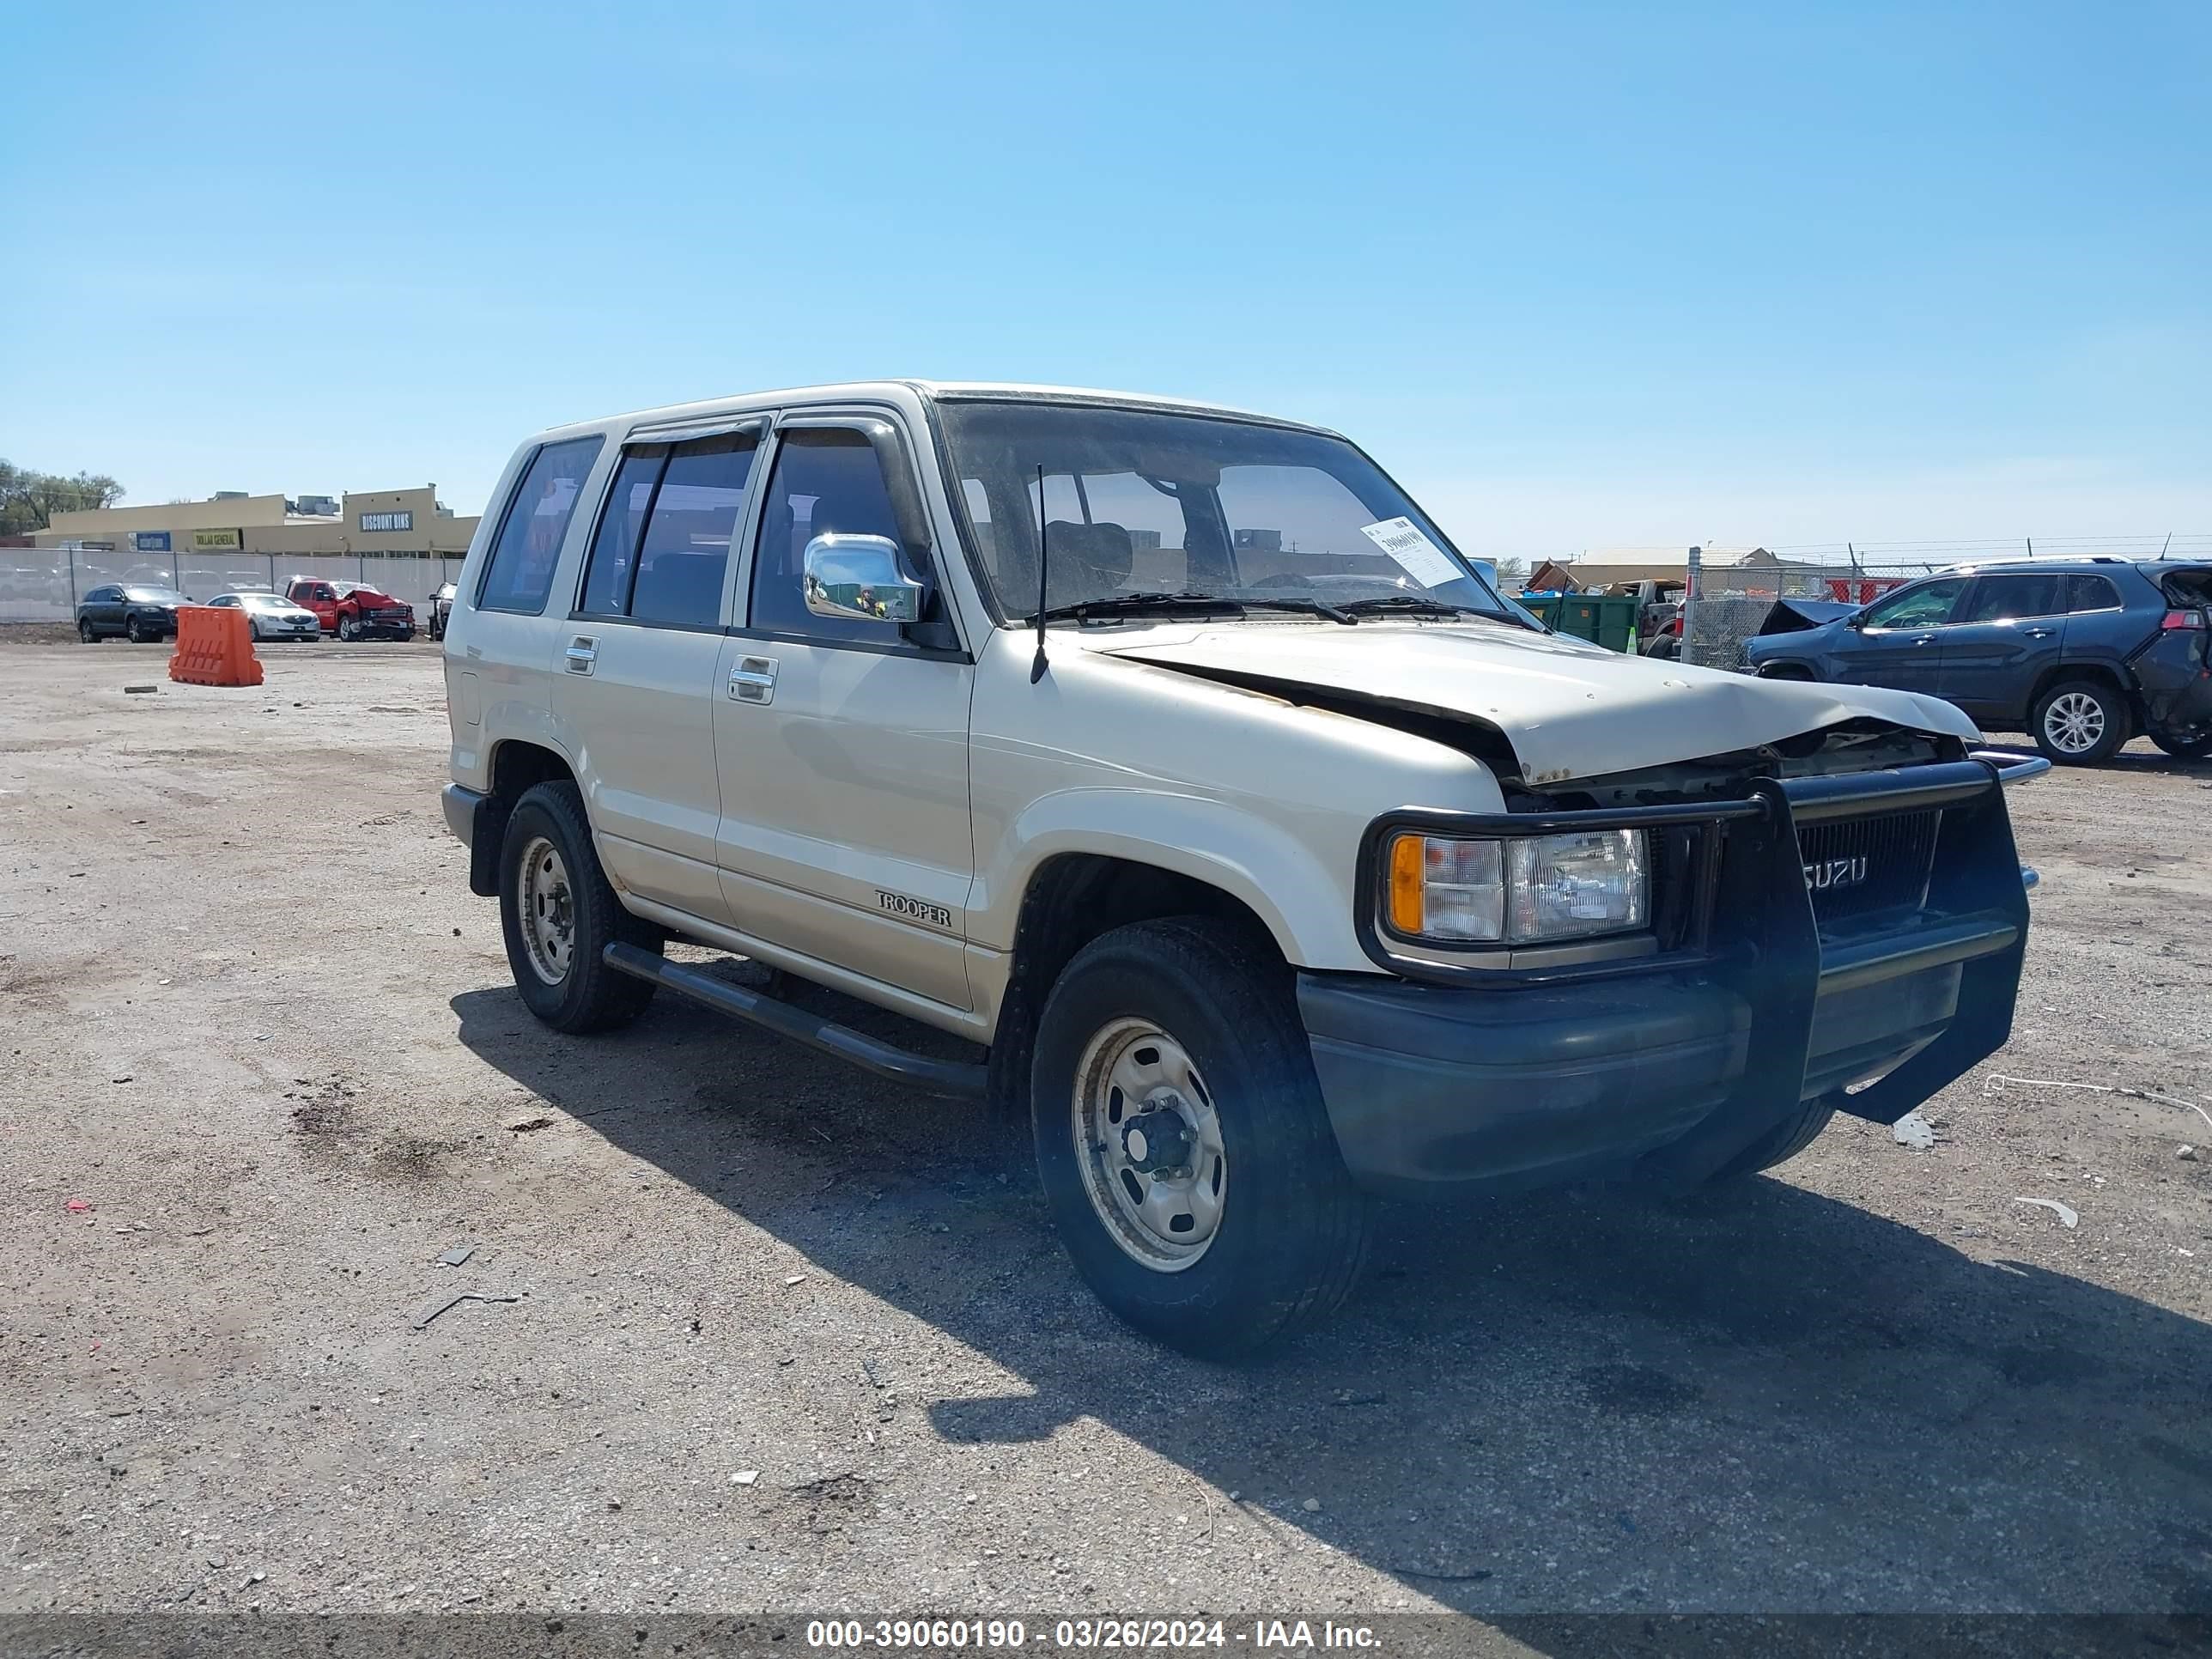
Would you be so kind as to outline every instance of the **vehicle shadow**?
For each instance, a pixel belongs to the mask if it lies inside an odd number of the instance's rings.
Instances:
[[[931,1402],[932,1427],[950,1443],[1038,1443],[1075,1419],[1092,1418],[1240,1501],[1256,1549],[1310,1549],[1316,1540],[1554,1653],[1604,1643],[1547,1614],[1696,1610],[2212,1612],[2212,1326],[2057,1271],[1972,1257],[1933,1232],[1971,1226],[1992,1237],[2018,1218],[1930,1213],[1924,1231],[1769,1177],[1721,1198],[1667,1202],[1611,1193],[1388,1209],[1371,1268],[1341,1316],[1289,1349],[1245,1367],[1212,1366],[1159,1350],[1122,1328],[1095,1304],[1056,1246],[1039,1200],[965,1107],[915,1097],[775,1037],[696,1012],[665,993],[633,1028],[610,1039],[567,1040],[538,1028],[505,987],[454,997],[462,1042],[500,1072],[842,1279],[943,1331],[1024,1382],[1016,1392]],[[862,1027],[913,1040],[912,1027],[822,991],[800,999]],[[1888,1136],[1838,1124],[1845,1158],[1904,1158]]]

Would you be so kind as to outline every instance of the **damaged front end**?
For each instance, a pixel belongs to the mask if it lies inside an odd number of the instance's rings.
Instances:
[[[1378,1139],[1354,1089],[1330,1079],[1353,1029],[1316,995],[1308,1009],[1318,1069],[1350,1158],[1382,1146],[1385,1154],[1362,1174],[1395,1188],[1448,1181],[1510,1185],[1609,1175],[1688,1187],[1732,1166],[1813,1103],[1889,1124],[2002,1047],[2009,1030],[2028,926],[2027,881],[2014,847],[2002,786],[2047,764],[1966,752],[1957,738],[1857,720],[1757,749],[1533,790],[1504,771],[1504,813],[1395,812],[1372,825],[1363,849],[1362,890],[1377,896],[1394,836],[1507,837],[1630,830],[1645,837],[1651,886],[1648,933],[1613,953],[1416,946],[1370,926],[1361,942],[1409,994],[1447,995],[1489,1035],[1466,1046],[1448,1097],[1390,1103],[1399,1128]],[[1371,1017],[1390,999],[1370,996]]]

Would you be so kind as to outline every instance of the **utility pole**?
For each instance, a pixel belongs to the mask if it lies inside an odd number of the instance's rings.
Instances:
[[[1702,585],[1702,545],[1692,545],[1686,551],[1686,578],[1681,612],[1680,655],[1683,661],[1693,661],[1691,653],[1694,637],[1694,621]]]

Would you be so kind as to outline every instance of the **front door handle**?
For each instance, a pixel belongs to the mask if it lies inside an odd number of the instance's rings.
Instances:
[[[1928,634],[1916,637],[1911,642],[1915,647],[1933,644],[1937,642],[1937,636],[1932,634]]]
[[[574,636],[565,649],[566,667],[568,672],[585,675],[592,674],[595,666],[597,650],[596,640],[589,636]]]
[[[731,699],[758,705],[772,704],[776,677],[777,665],[775,659],[749,656],[739,659],[730,672],[727,694]]]
[[[2039,640],[2052,637],[2055,630],[2048,628],[2030,628],[2023,631],[2025,637]]]

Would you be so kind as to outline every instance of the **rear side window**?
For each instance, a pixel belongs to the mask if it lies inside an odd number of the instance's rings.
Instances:
[[[584,482],[603,445],[603,439],[594,436],[545,446],[538,450],[507,506],[478,592],[477,608],[538,615],[544,610],[562,545]]]
[[[722,592],[733,538],[742,518],[758,435],[744,431],[672,445],[643,446],[625,452],[595,535],[578,607],[583,613],[690,628],[720,628]]]
[[[2118,590],[2110,579],[2099,575],[2077,574],[2070,577],[2067,608],[2070,613],[2121,608],[2123,603]]]
[[[1976,587],[1966,614],[1960,620],[1971,623],[1990,622],[2063,615],[2067,608],[2067,575],[2057,573],[2034,573],[1983,577]]]
[[[588,615],[620,617],[627,614],[636,550],[667,456],[667,446],[645,446],[626,452],[617,468],[593,543],[577,609]]]

